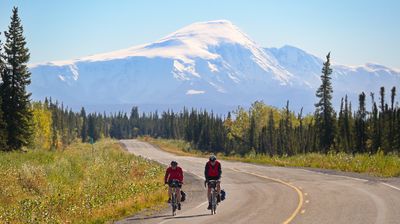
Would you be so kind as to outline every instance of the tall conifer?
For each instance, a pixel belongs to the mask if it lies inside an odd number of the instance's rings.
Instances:
[[[322,83],[315,94],[319,98],[319,102],[315,104],[316,109],[315,113],[316,119],[317,132],[319,137],[319,145],[322,152],[326,153],[334,143],[335,127],[335,113],[331,102],[332,100],[332,95],[333,91],[331,81],[331,76],[332,70],[330,67],[330,52],[326,57],[327,61],[323,65],[321,79]]]
[[[32,139],[32,113],[30,103],[30,93],[27,93],[26,86],[30,84],[30,75],[27,65],[30,56],[23,33],[23,28],[18,13],[18,8],[14,7],[12,13],[11,22],[6,33],[5,31],[4,60],[5,66],[1,74],[2,81],[0,88],[0,93],[2,100],[2,109],[7,128],[7,144],[10,150],[20,149],[21,147],[29,145]]]

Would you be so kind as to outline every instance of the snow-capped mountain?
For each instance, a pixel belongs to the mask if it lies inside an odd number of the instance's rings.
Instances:
[[[47,96],[73,106],[95,106],[99,108],[112,110],[111,105],[116,109],[120,105],[133,105],[146,106],[150,109],[180,108],[185,105],[212,109],[222,112],[240,105],[247,105],[256,100],[262,100],[268,104],[282,107],[288,99],[296,110],[303,105],[307,111],[312,111],[315,100],[314,93],[320,82],[319,78],[323,60],[294,47],[287,46],[280,48],[263,48],[253,41],[237,27],[227,20],[218,20],[191,24],[155,42],[108,53],[94,55],[68,61],[49,62],[49,63],[29,66],[32,73],[32,83],[29,88],[35,99],[43,100]],[[335,91],[339,93],[345,92],[354,95],[364,91],[377,91],[381,85],[389,87],[400,82],[400,73],[378,65],[369,64],[358,67],[334,66],[333,78]]]
[[[395,85],[398,91],[400,84],[400,71],[376,64],[368,63],[361,66],[347,66],[335,64],[332,65],[333,72],[332,77],[332,81],[334,92],[334,98],[335,106],[338,107],[340,99],[346,95],[348,95],[351,101],[356,104],[358,103],[358,96],[361,92],[365,92],[368,96],[371,91],[378,94],[381,86],[385,86],[388,95],[391,88]],[[266,48],[265,51],[269,52],[278,60],[279,64],[296,77],[304,81],[315,91],[321,83],[320,78],[322,66],[324,60],[295,47],[291,46],[285,46],[281,48]]]

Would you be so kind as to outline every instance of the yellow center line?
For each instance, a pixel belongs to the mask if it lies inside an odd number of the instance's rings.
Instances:
[[[299,202],[297,207],[295,210],[291,215],[291,216],[284,221],[283,224],[289,224],[296,216],[300,211],[300,210],[303,205],[303,195],[300,189],[297,187],[287,182],[283,181],[279,179],[261,175],[254,173],[240,170],[235,168],[230,168],[233,170],[237,172],[240,172],[252,175],[277,182],[287,186],[293,189],[297,192],[299,200]]]

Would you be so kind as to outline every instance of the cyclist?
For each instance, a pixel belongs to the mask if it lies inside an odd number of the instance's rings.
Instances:
[[[221,165],[214,154],[209,157],[209,161],[206,164],[204,173],[206,181],[204,182],[208,184],[208,187],[207,196],[209,203],[209,205],[207,209],[211,210],[211,188],[209,184],[208,183],[209,180],[218,180],[217,185],[217,202],[220,202],[221,198],[220,197],[220,180],[222,172]]]
[[[177,180],[179,181],[179,185],[176,189],[175,187],[178,205],[178,210],[181,210],[181,190],[180,192],[183,182],[183,178],[184,178],[182,169],[179,167],[177,162],[175,161],[171,161],[170,165],[171,166],[167,168],[164,179],[165,184],[169,184],[169,188],[168,192],[169,196],[168,203],[172,202],[171,201],[172,191],[171,185],[173,180]]]

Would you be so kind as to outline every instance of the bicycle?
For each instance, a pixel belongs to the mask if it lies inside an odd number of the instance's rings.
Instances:
[[[176,211],[178,207],[177,197],[176,192],[176,188],[178,188],[180,187],[180,183],[179,181],[174,179],[173,181],[172,179],[170,186],[172,191],[171,200],[172,216],[174,216],[176,215]]]
[[[216,209],[218,204],[217,199],[217,197],[218,193],[216,189],[217,185],[220,181],[216,180],[209,180],[208,183],[208,185],[211,189],[211,215],[216,214]]]

